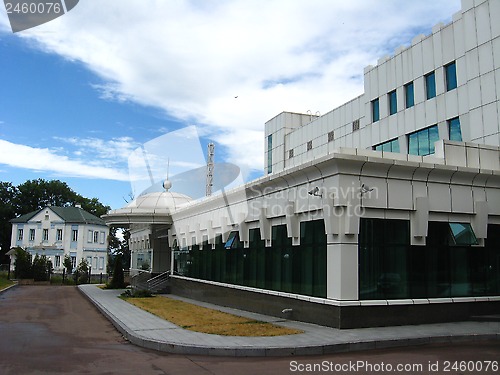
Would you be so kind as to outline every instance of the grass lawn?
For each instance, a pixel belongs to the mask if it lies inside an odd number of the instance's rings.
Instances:
[[[9,280],[5,277],[0,276],[0,290],[1,290],[9,286],[14,284],[15,283]]]
[[[149,298],[123,298],[132,304],[188,330],[205,333],[229,336],[272,336],[287,335],[303,333],[303,331],[292,329],[233,315],[215,310],[202,307],[181,301],[163,297],[158,296]]]

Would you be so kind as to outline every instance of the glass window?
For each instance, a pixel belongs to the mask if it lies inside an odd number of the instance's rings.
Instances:
[[[99,268],[102,269],[104,268],[104,257],[100,257],[99,260]]]
[[[72,232],[72,241],[75,242],[78,240],[78,230],[73,229]]]
[[[88,230],[87,242],[90,243],[92,242],[93,231],[92,230]]]
[[[476,237],[470,224],[466,223],[449,223],[450,232],[451,234],[451,238],[450,245],[457,245],[461,246],[474,245],[478,244]]]
[[[404,86],[405,96],[405,107],[408,108],[414,106],[414,85],[412,81]]]
[[[60,259],[61,259],[59,255],[56,255],[55,258],[55,267],[58,268],[60,267],[60,262],[61,264]]]
[[[455,89],[457,86],[456,66],[455,62],[453,62],[445,66],[446,90],[449,91]]]
[[[379,121],[380,117],[379,108],[379,99],[377,98],[371,102],[372,116],[372,122],[376,122]]]
[[[63,233],[62,229],[57,229],[56,234],[57,241],[62,241]]]
[[[374,146],[374,149],[378,151],[390,152],[394,152],[398,153],[400,152],[399,143],[398,138],[391,140],[381,144]]]
[[[272,134],[268,136],[267,143],[267,154],[268,152],[267,158],[267,162],[268,164],[267,169],[267,173],[272,173]]]
[[[361,218],[360,224],[359,245],[359,299],[385,299],[404,298],[408,296],[407,254],[409,246],[409,221],[401,220],[367,219]]]
[[[43,241],[48,241],[49,237],[49,230],[47,229],[43,229]]]
[[[396,113],[397,111],[397,96],[396,89],[388,94],[389,104],[389,114],[392,115]]]
[[[428,73],[430,74],[425,75],[425,76],[426,98],[429,99],[434,98],[436,95],[435,72]]]
[[[460,121],[458,117],[448,120],[449,135],[449,139],[453,141],[462,141],[461,129],[460,125]]]
[[[76,256],[71,256],[71,263],[72,269],[75,269],[76,267]]]
[[[434,143],[439,140],[439,136],[437,124],[433,126],[429,127],[413,133],[408,135],[408,153],[412,155],[416,155],[423,156],[435,153]]]
[[[23,239],[23,229],[18,229],[18,241],[22,241]]]
[[[236,231],[232,231],[234,232],[231,232],[225,245],[225,249],[232,249],[237,247],[238,237],[238,232]]]
[[[35,229],[30,229],[29,239],[30,241],[34,241],[35,239]]]
[[[94,231],[93,236],[93,241],[94,243],[98,243],[99,239],[99,233],[98,231]]]

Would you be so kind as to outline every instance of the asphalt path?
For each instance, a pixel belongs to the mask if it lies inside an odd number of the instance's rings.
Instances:
[[[500,341],[465,342],[451,345],[431,345],[319,356],[262,358],[211,357],[189,355],[185,356],[157,352],[137,347],[127,342],[118,332],[74,286],[18,286],[0,294],[0,374],[161,374],[226,374],[230,375],[261,374],[325,373],[336,374],[496,374],[500,374]]]

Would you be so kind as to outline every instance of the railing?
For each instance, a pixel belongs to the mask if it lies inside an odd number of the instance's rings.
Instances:
[[[152,292],[158,292],[165,289],[168,285],[168,283],[170,275],[170,271],[165,272],[147,280],[147,289]]]
[[[137,271],[130,279],[130,283],[133,288],[145,290],[149,290],[148,285],[148,281],[151,277],[151,273],[141,270],[135,270],[133,271]]]

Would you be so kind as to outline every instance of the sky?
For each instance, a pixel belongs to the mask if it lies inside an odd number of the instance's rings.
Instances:
[[[147,146],[154,144],[156,152],[179,160],[156,174],[151,182],[160,182],[164,176],[203,167],[208,142],[215,143],[215,163],[229,163],[240,168],[244,181],[263,175],[264,123],[283,111],[325,113],[361,94],[363,90],[363,69],[385,55],[391,55],[398,46],[410,44],[415,35],[430,34],[433,24],[451,22],[451,15],[460,10],[460,0],[422,0],[418,1],[384,0],[83,0],[67,14],[39,26],[16,33],[12,32],[5,8],[0,3],[0,180],[20,184],[30,179],[62,180],[81,195],[99,200],[114,209],[120,208],[140,192],[133,185],[142,178],[128,170],[139,150],[149,150]],[[197,156],[197,161],[182,163],[182,150]],[[167,134],[187,134],[189,141],[172,137]]]

